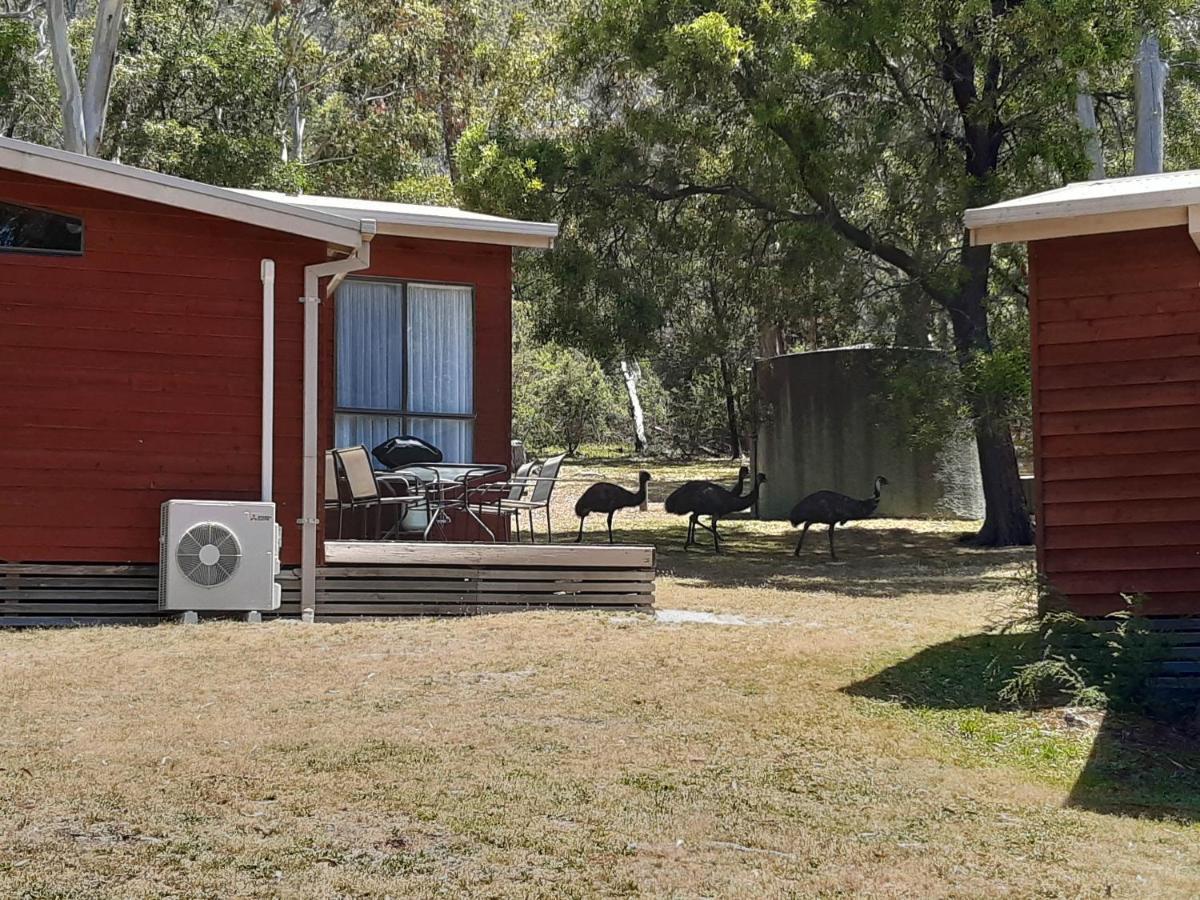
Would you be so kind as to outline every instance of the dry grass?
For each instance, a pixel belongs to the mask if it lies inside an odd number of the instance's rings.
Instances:
[[[1065,727],[1061,710],[1034,715],[992,710],[986,700],[989,661],[1013,650],[1003,636],[980,637],[981,627],[1011,599],[1026,554],[961,551],[952,540],[958,526],[884,521],[847,529],[841,566],[819,555],[793,562],[781,525],[730,522],[728,557],[663,550],[658,605],[741,614],[749,626],[664,625],[642,616],[558,613],[326,626],[216,624],[0,634],[0,896],[624,896],[1196,896],[1200,891],[1200,830],[1187,800],[1166,804],[1173,783],[1143,784],[1141,816],[1092,811],[1080,783],[1102,797],[1113,779],[1089,760],[1097,730]],[[624,538],[679,542],[683,524],[649,512],[619,519]],[[1169,755],[1194,794],[1197,754],[1182,747]]]

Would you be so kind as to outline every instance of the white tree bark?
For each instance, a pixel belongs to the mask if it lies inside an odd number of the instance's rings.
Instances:
[[[1149,174],[1163,171],[1164,139],[1164,87],[1168,68],[1161,58],[1159,41],[1154,34],[1146,34],[1142,39],[1136,64],[1135,75],[1136,134],[1134,154],[1134,174]]]
[[[1094,99],[1089,89],[1087,73],[1080,72],[1078,76],[1078,91],[1076,97],[1076,112],[1079,123],[1085,137],[1085,152],[1091,164],[1090,176],[1091,180],[1100,180],[1105,178],[1105,165],[1095,109]]]
[[[84,125],[82,96],[69,39],[69,22],[63,0],[45,0],[47,15],[47,27],[55,76],[59,88],[64,148],[69,151],[82,154],[87,154],[86,132]]]
[[[285,80],[285,88],[288,98],[290,153],[285,150],[284,158],[286,162],[289,158],[297,162],[303,162],[304,156],[304,136],[306,125],[306,118],[303,114],[302,105],[302,97],[297,78],[294,71],[288,71]]]
[[[622,360],[620,364],[629,399],[635,435],[635,447],[638,452],[645,452],[648,445],[644,420],[644,414],[637,386],[641,379],[641,372],[640,365],[636,360],[630,361]]]
[[[96,21],[86,80],[86,90],[81,89],[69,40],[70,17],[64,0],[45,0],[47,29],[54,71],[60,94],[64,148],[72,152],[89,155],[97,155],[104,127],[122,21],[123,0],[98,0]]]
[[[114,71],[118,44],[122,24],[123,0],[99,0],[97,10],[93,42],[83,97],[82,114],[88,155],[96,156],[102,138]]]

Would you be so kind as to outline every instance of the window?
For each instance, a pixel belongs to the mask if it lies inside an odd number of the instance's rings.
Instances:
[[[80,255],[83,251],[83,223],[80,219],[52,212],[0,201],[0,251]]]
[[[335,300],[337,337],[335,423],[335,445],[342,447],[363,444],[369,449],[397,434],[413,434],[441,448],[448,462],[466,462],[473,458],[474,306],[473,289],[463,286],[348,279],[337,289]]]

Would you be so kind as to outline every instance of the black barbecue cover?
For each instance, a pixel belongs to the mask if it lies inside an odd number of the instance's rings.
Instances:
[[[376,459],[386,468],[392,469],[405,465],[417,463],[438,463],[443,461],[443,454],[439,449],[418,437],[409,435],[401,435],[389,439],[374,448],[372,452]]]

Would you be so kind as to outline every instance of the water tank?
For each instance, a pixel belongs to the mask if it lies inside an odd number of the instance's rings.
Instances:
[[[831,489],[857,497],[870,496],[874,477],[881,474],[889,479],[877,516],[982,519],[985,510],[976,446],[967,423],[936,447],[913,446],[911,424],[887,402],[896,368],[952,366],[946,354],[930,350],[855,347],[783,355],[756,362],[758,416],[756,464],[769,477],[760,494],[759,514],[766,519],[784,519],[798,500],[816,490]]]

